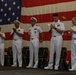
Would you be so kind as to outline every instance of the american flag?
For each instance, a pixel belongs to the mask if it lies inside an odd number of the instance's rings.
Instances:
[[[4,25],[8,24],[13,23],[13,22],[15,19],[20,20],[21,10],[21,0],[0,0],[0,25]]]
[[[63,46],[65,46],[69,51],[70,49],[70,44],[71,36],[70,38],[67,34],[67,30],[69,30],[72,24],[71,21],[72,18],[76,16],[76,0],[0,0],[0,26],[2,27],[2,31],[6,33],[6,37],[5,46],[7,49],[10,45],[11,47],[11,40],[9,36],[9,34],[13,26],[14,26],[12,22],[16,19],[20,20],[21,22],[21,26],[25,31],[25,33],[23,38],[24,42],[23,40],[23,46],[28,46],[29,44],[27,32],[30,25],[30,17],[34,16],[35,17],[38,19],[37,25],[39,25],[42,29],[44,33],[44,42],[41,44],[39,45],[43,47],[48,47],[49,49],[50,34],[48,32],[49,28],[48,24],[51,24],[52,20],[53,22],[52,15],[53,13],[57,13],[59,14],[59,18],[65,25],[66,30],[63,36],[64,41],[63,42]]]

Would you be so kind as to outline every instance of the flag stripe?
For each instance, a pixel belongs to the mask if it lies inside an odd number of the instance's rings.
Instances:
[[[72,18],[76,16],[76,11],[75,10],[73,11],[65,12],[61,12],[57,13],[59,14],[59,19],[62,21],[68,21],[72,19]],[[53,13],[49,14],[45,14],[39,15],[34,15],[34,17],[36,17],[38,21],[38,23],[48,22],[52,22],[53,21],[52,14]],[[28,16],[24,15],[26,16],[21,16],[21,22],[24,23],[30,23],[30,18],[33,16]]]
[[[52,13],[61,12],[72,11],[76,10],[76,1],[72,1],[74,2],[68,2],[56,4],[47,5],[43,6],[31,7],[30,8],[22,7],[21,14],[22,15],[32,16],[35,15],[47,14]],[[71,6],[70,7],[70,5],[71,5]]]
[[[61,3],[66,2],[71,2],[76,0],[31,0],[33,1],[29,0],[22,0],[22,7],[30,7],[41,6],[51,4]]]

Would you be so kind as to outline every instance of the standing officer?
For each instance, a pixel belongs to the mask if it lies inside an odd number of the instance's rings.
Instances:
[[[42,39],[43,37],[42,31],[41,28],[36,25],[37,19],[34,17],[33,16],[30,20],[31,24],[31,28],[30,26],[28,33],[30,37],[30,43],[29,50],[30,54],[29,65],[25,67],[29,68],[33,68],[31,67],[36,68],[37,68],[38,64],[38,56],[39,46],[39,33],[41,33],[42,35]],[[33,57],[34,59],[34,63],[35,63],[33,67]],[[43,40],[40,41],[41,43]]]
[[[71,64],[72,68],[68,70],[71,71],[76,71],[76,18],[75,16],[72,20],[72,23],[73,25],[70,30],[69,35],[70,33],[72,37],[71,46]]]
[[[0,28],[0,65],[3,66],[4,66],[4,44],[5,34],[1,32],[1,26]]]
[[[57,13],[53,14],[53,17],[54,21],[51,25],[50,31],[48,31],[52,33],[52,35],[50,43],[50,55],[49,62],[47,67],[44,67],[44,69],[53,69],[53,60],[54,52],[56,52],[55,66],[54,69],[57,70],[58,70],[58,69],[60,58],[62,46],[62,35],[65,29],[64,26],[65,25],[61,22],[60,21],[58,18],[58,14]]]
[[[17,65],[17,60],[18,58],[19,67],[22,67],[22,37],[24,33],[24,30],[23,29],[19,27],[20,22],[17,20],[14,21],[15,27],[16,28],[13,28],[11,32],[11,36],[13,37],[13,42],[12,46],[13,54],[13,63],[12,67],[16,67]]]

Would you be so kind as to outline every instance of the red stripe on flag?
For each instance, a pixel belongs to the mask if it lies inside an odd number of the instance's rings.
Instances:
[[[6,32],[5,35],[6,36],[5,40],[12,40],[11,35],[10,37],[10,32]]]
[[[29,16],[25,16],[27,15],[23,16],[21,14],[21,22],[24,23],[30,23],[30,18],[32,17],[36,17],[38,21],[38,23],[39,23],[52,22],[53,20],[52,15],[54,13],[49,14],[45,14],[39,15]],[[67,12],[58,12],[59,15],[59,19],[62,21],[68,21],[72,19],[72,18],[76,16],[76,11],[71,11]]]
[[[22,0],[22,7],[32,7],[45,5],[52,4],[60,3],[67,2],[71,2],[76,0]]]
[[[44,41],[49,41],[51,38],[51,33],[47,32],[43,32],[44,37]],[[71,38],[68,34],[68,31],[65,31],[63,36],[63,40],[68,40],[66,41],[71,40]],[[27,32],[24,32],[23,39],[24,40],[28,40],[29,42],[29,36]],[[6,37],[6,40],[12,40],[11,35],[10,37],[10,32],[6,32],[8,33],[5,33]],[[42,38],[40,33],[39,39],[41,40]]]

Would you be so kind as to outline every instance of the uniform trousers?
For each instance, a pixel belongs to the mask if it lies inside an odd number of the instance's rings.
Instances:
[[[29,65],[33,66],[33,60],[34,62],[37,67],[38,63],[38,57],[39,45],[39,39],[37,38],[33,38],[35,39],[31,39],[30,42],[29,50],[30,54],[29,63]]]
[[[72,38],[71,45],[71,64],[72,68],[76,67],[76,38],[75,40],[73,39]]]
[[[17,59],[19,64],[20,68],[22,65],[22,40],[13,40],[12,51],[13,49],[13,64],[16,65],[17,65]]]
[[[0,63],[3,67],[4,65],[4,43],[0,43]]]
[[[56,53],[55,66],[55,68],[58,68],[60,59],[61,52],[62,44],[62,36],[54,36],[51,38],[50,45],[50,55],[49,64],[47,65],[53,66],[53,61],[55,51]]]

